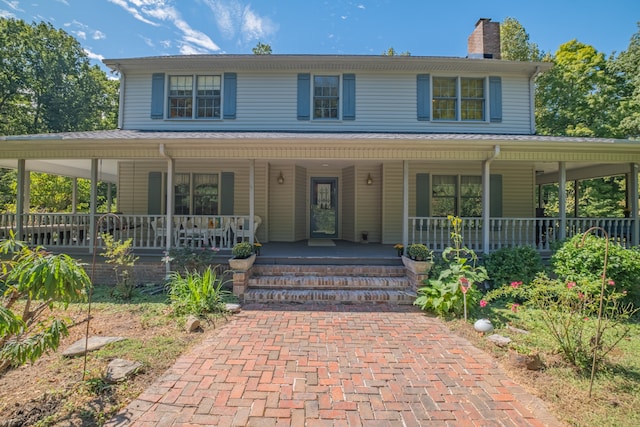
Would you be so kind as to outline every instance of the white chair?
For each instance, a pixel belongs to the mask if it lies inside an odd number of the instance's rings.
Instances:
[[[210,221],[209,236],[210,242],[214,247],[217,243],[217,237],[220,241],[220,247],[226,247],[228,243],[230,226],[231,222],[229,218],[216,218]]]
[[[234,235],[234,239],[237,243],[239,237],[241,242],[242,241],[249,238],[252,234],[249,228],[249,220],[244,218],[239,218],[234,221],[231,221],[231,228]],[[261,218],[257,214],[254,218],[254,229],[253,227],[254,242],[258,242],[256,232],[258,228],[261,223]]]
[[[161,245],[164,245],[167,235],[167,231],[164,226],[164,222],[162,218],[159,218],[155,220],[151,220],[150,224],[154,234],[154,245],[156,245],[159,238]]]

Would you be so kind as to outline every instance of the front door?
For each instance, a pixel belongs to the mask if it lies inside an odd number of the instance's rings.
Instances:
[[[313,177],[311,181],[310,238],[334,238],[338,237],[338,215],[337,202],[338,198],[337,189],[337,178],[319,178]]]

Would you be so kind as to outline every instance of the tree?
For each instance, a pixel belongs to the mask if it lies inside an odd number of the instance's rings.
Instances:
[[[540,76],[537,80],[536,105],[536,120],[538,132],[546,135],[602,137],[623,137],[624,135],[620,128],[621,116],[620,102],[626,91],[623,78],[614,72],[604,55],[591,46],[572,40],[562,45],[551,59],[555,62],[554,68]]]
[[[270,45],[268,44],[264,44],[260,42],[258,42],[256,46],[252,49],[253,54],[258,55],[268,55],[272,54],[272,49]]]
[[[20,20],[0,18],[0,129],[2,135],[15,134],[60,132],[114,128],[117,124],[118,96],[118,82],[110,79],[96,66],[91,66],[88,57],[77,40],[62,30],[57,30],[50,24],[41,23],[29,25]]]
[[[500,24],[501,57],[503,60],[524,61],[541,61],[543,56],[536,44],[529,41],[529,35],[517,19],[508,17]]]
[[[46,252],[40,246],[32,249],[21,242],[16,241],[12,238],[0,242],[0,255],[11,255],[12,259],[1,261],[0,288],[3,292],[0,298],[0,374],[11,365],[18,365],[34,361],[44,354],[58,347],[61,337],[68,335],[67,325],[65,321],[45,314],[59,302],[65,309],[69,303],[83,301],[86,297],[86,291],[90,285],[90,280],[83,268],[78,262],[65,254],[54,255]]]
[[[397,52],[392,46],[382,53],[383,56],[411,56],[411,54],[409,51],[401,52]]]
[[[640,22],[638,23],[639,31],[634,34],[631,39],[627,50],[623,52],[612,62],[612,70],[624,78],[629,90],[626,98],[621,101],[621,108],[623,117],[620,124],[621,130],[630,138],[640,138]]]

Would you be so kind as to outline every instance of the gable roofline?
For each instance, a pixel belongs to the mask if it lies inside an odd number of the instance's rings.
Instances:
[[[131,71],[146,71],[161,72],[165,70],[178,71],[185,71],[216,68],[221,70],[246,71],[306,71],[314,69],[330,70],[369,71],[451,72],[465,71],[504,74],[509,73],[531,75],[546,71],[554,65],[550,62],[533,62],[435,56],[401,56],[367,55],[266,55],[243,54],[245,55],[182,55],[111,59],[106,59],[102,62],[112,70],[125,73]]]

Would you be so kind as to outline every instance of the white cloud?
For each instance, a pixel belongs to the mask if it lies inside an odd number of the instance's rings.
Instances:
[[[340,18],[343,20],[346,20],[348,17],[344,15],[343,14]]]
[[[92,39],[97,40],[99,40],[106,39],[106,35],[102,32],[100,30],[96,30],[93,32]]]
[[[362,4],[358,4],[360,5],[357,5],[357,8],[364,10],[365,8],[366,7]]]
[[[75,34],[76,37],[83,40],[86,40],[86,32],[82,31],[74,31],[71,33]]]
[[[278,27],[272,20],[267,17],[259,16],[256,12],[252,10],[250,5],[244,5],[240,2],[236,0],[223,1],[219,0],[204,0],[213,12],[217,25],[223,36],[230,39],[238,37],[244,43],[256,40],[263,40],[271,36],[277,31]]]
[[[24,10],[19,7],[19,1],[13,0],[12,1],[6,0],[2,0],[2,2],[15,11],[20,12],[24,12]]]
[[[221,49],[211,39],[208,35],[198,30],[192,28],[189,23],[184,20],[179,11],[172,6],[169,0],[108,0],[111,2],[123,8],[135,18],[151,25],[159,26],[158,21],[171,23],[181,34],[181,39],[177,42],[180,47],[181,52],[198,53],[209,53],[213,51],[218,51]]]
[[[69,4],[67,0],[55,0],[58,2],[63,4],[67,6],[69,6]]]
[[[155,47],[155,44],[154,44],[152,39],[149,38],[142,35],[139,35],[139,36],[145,43],[147,45],[150,47]]]
[[[162,40],[159,42],[162,47],[166,48],[170,48],[172,45],[172,44],[171,40]]]
[[[84,48],[84,52],[86,53],[88,58],[91,59],[100,61],[104,60],[104,56],[97,54],[93,52],[86,48]]]
[[[15,18],[16,16],[15,14],[11,12],[6,10],[0,9],[0,18],[5,18],[7,19],[11,18]]]

